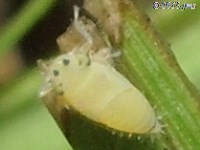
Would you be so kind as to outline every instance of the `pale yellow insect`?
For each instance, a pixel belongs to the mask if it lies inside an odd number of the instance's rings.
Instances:
[[[41,95],[43,96],[52,90],[56,91],[58,94],[62,94],[65,100],[64,103],[67,108],[72,108],[80,113],[84,116],[94,121],[116,130],[132,134],[157,133],[160,131],[160,126],[156,118],[155,112],[147,100],[140,91],[136,88],[121,74],[111,65],[110,61],[112,56],[109,48],[105,47],[94,54],[91,49],[92,41],[89,34],[84,30],[84,26],[81,21],[78,20],[78,11],[76,7],[75,12],[75,17],[74,24],[78,31],[86,38],[86,42],[81,47],[75,48],[70,52],[59,56],[53,60],[45,70],[46,80],[43,91],[41,91]]]

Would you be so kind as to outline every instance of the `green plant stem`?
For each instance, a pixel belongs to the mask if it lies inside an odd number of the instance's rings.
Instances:
[[[125,5],[122,11],[123,16],[122,31],[123,38],[122,39],[121,49],[123,50],[122,63],[119,67],[119,70],[125,73],[132,82],[142,90],[153,106],[157,106],[155,110],[161,118],[162,124],[167,126],[163,128],[164,133],[158,141],[162,144],[165,145],[167,149],[178,149],[197,150],[200,146],[199,138],[200,136],[200,115],[198,98],[199,100],[199,95],[193,86],[189,82],[180,69],[169,49],[164,42],[160,40],[147,20],[133,5],[129,6]]]
[[[31,0],[26,4],[24,5],[18,14],[11,19],[11,22],[8,23],[6,27],[1,28],[0,39],[0,57],[2,57],[11,50],[11,47],[19,41],[30,29],[35,23],[45,15],[48,10],[52,7],[56,0]]]

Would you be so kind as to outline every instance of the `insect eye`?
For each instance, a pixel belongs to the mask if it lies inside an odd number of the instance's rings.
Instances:
[[[68,59],[63,59],[63,63],[66,67],[70,62]]]
[[[59,71],[57,70],[53,70],[53,74],[54,76],[58,76],[59,75]]]

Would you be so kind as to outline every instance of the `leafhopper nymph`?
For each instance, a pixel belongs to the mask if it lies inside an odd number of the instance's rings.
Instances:
[[[112,54],[110,48],[106,46],[95,51],[93,49],[94,41],[89,32],[85,28],[84,24],[78,15],[79,11],[77,7],[75,7],[75,17],[73,23],[76,30],[85,38],[85,42],[79,46],[74,47],[71,51],[58,56],[47,64],[42,62],[41,65],[46,67],[45,68],[44,72],[46,80],[43,90],[41,91],[41,95],[44,96],[49,92],[53,91],[63,96],[64,100],[64,104],[66,108],[71,108],[77,111],[84,116],[93,121],[115,130],[132,134],[158,133],[161,129],[160,125],[157,120],[154,110],[148,101],[142,93],[121,74],[112,66]]]

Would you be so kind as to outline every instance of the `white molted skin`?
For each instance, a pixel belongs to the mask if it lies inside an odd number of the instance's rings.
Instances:
[[[40,92],[44,95],[50,91],[53,90],[57,92],[63,94],[66,106],[74,109],[79,112],[84,116],[94,121],[119,131],[136,134],[153,133],[157,133],[161,130],[153,109],[147,100],[140,91],[136,88],[121,74],[111,65],[109,60],[104,57],[107,51],[107,56],[111,56],[109,48],[105,48],[96,53],[92,53],[90,49],[92,44],[92,39],[87,39],[90,36],[87,34],[82,36],[86,37],[86,43],[68,53],[59,56],[53,60],[45,71],[46,78],[47,80],[44,86],[47,88]],[[77,8],[75,8],[76,15],[75,22],[77,30],[84,34],[86,31],[83,32],[84,26],[78,21]]]

